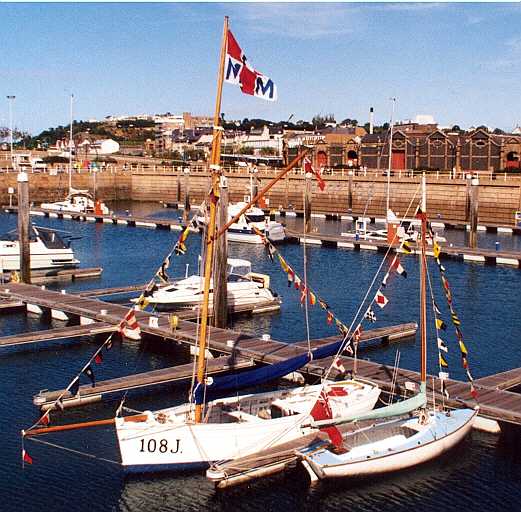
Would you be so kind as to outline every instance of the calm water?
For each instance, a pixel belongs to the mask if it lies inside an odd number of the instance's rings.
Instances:
[[[0,426],[4,439],[1,450],[0,483],[1,511],[51,511],[276,510],[321,510],[406,511],[421,507],[425,511],[473,509],[492,510],[518,510],[521,497],[521,450],[518,431],[499,437],[476,433],[453,452],[429,465],[397,475],[360,482],[328,484],[309,489],[305,476],[299,471],[218,494],[203,476],[166,474],[128,477],[116,465],[29,442],[26,446],[35,464],[21,470],[19,432],[37,418],[31,397],[41,389],[63,388],[97,346],[86,339],[62,343],[49,344],[33,351],[5,351],[0,354]],[[473,375],[479,377],[521,365],[519,290],[521,286],[521,272],[514,269],[464,264],[450,261],[445,264],[468,345]],[[68,289],[96,288],[145,282],[178,236],[176,232],[36,218],[35,223],[71,231],[82,238],[74,242],[75,251],[83,266],[103,266],[102,279],[73,283]],[[348,323],[381,261],[377,254],[308,247],[308,280],[342,320]],[[288,341],[305,340],[305,321],[297,292],[287,288],[285,276],[276,264],[269,263],[262,248],[232,243],[229,256],[251,259],[255,271],[270,273],[273,288],[284,298],[280,314],[235,320],[233,329],[256,334],[270,333],[273,338]],[[127,343],[115,345],[95,371],[99,380],[188,361],[185,353],[162,344]],[[416,260],[405,256],[402,261],[409,274],[407,280],[396,275],[387,287],[388,305],[378,316],[377,326],[416,320],[418,307]],[[112,428],[50,435],[44,439],[112,460],[119,458]],[[140,409],[163,406],[186,399],[186,387],[174,385],[148,395],[137,393],[129,395],[126,405]],[[399,349],[402,366],[417,369],[417,346],[414,340],[390,347],[367,349],[361,357],[392,364]],[[1,335],[48,328],[38,318],[17,314],[0,316]],[[117,400],[66,413],[66,422],[113,416]],[[179,213],[151,203],[129,204],[114,205],[115,209],[153,216],[175,216]],[[201,239],[192,234],[188,244],[192,254],[176,258],[170,274],[183,275],[187,263],[193,271]],[[310,308],[311,338],[335,334],[318,307]],[[285,258],[302,274],[302,248],[294,244],[279,247]],[[453,334],[449,329],[445,337],[450,349],[451,376],[463,378]],[[338,232],[349,229],[348,223],[315,220],[320,231]],[[0,214],[0,231],[15,227],[16,217]],[[502,248],[517,247],[518,239],[509,235],[501,237]],[[461,243],[466,233],[446,231],[445,236],[453,243]],[[479,244],[493,246],[499,235],[482,235]],[[435,371],[435,354],[430,355],[430,368]],[[438,284],[437,269],[432,268],[432,278]],[[439,305],[444,304],[436,283]],[[443,306],[445,320],[450,318]]]

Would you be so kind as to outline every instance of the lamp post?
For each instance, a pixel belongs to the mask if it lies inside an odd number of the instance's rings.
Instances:
[[[14,169],[15,166],[13,158],[13,129],[12,108],[12,104],[15,99],[15,95],[7,95],[7,97],[9,108],[9,112],[10,134],[10,149],[11,165]]]

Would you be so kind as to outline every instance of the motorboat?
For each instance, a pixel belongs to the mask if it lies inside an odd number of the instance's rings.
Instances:
[[[57,231],[47,228],[32,226],[30,230],[30,266],[32,270],[58,268],[72,268],[78,266],[80,262],[75,257],[69,241],[64,241]],[[17,231],[13,230],[0,236],[0,272],[7,271],[16,271],[20,270],[20,249]]]
[[[286,236],[284,227],[281,223],[270,220],[265,215],[262,209],[254,206],[250,208],[234,223],[227,229],[227,240],[233,242],[242,242],[255,244],[259,244],[263,243],[262,236],[255,233],[255,229],[259,231],[272,242],[280,242],[284,240]],[[247,202],[231,203],[228,207],[228,220],[232,219],[246,206]],[[202,216],[198,216],[197,221],[200,227],[204,226],[207,220]]]
[[[62,212],[81,213],[93,213],[97,215],[106,215],[110,214],[109,208],[102,202],[98,200],[95,200],[88,190],[81,190],[71,188],[65,200],[52,203],[42,203],[40,207],[45,210],[49,210]]]
[[[270,279],[268,275],[251,272],[251,264],[248,260],[228,258],[227,263],[227,298],[229,307],[234,308],[253,305],[266,311],[263,307],[276,306],[278,310],[279,298],[270,288]],[[183,279],[174,281],[160,288],[147,298],[148,302],[159,310],[195,308],[201,304],[203,296],[203,281],[200,275],[193,275]],[[213,303],[213,279],[210,294],[210,303]]]

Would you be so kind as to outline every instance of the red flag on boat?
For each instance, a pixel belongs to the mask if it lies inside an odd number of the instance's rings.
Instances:
[[[341,373],[345,373],[345,371],[346,371],[344,366],[342,363],[341,359],[338,357],[336,357],[333,362],[333,367]]]
[[[333,416],[331,407],[329,401],[328,394],[324,388],[320,394],[311,411],[311,415],[315,421],[318,421],[328,419],[332,419]],[[328,435],[332,443],[337,447],[342,445],[342,436],[339,430],[335,426],[331,426],[319,429]]]
[[[277,101],[277,87],[271,79],[256,70],[250,66],[244,53],[231,32],[228,29],[227,38],[227,48],[224,71],[225,73],[224,80],[229,83],[240,86],[243,93],[261,98],[268,101]]]
[[[22,458],[23,462],[29,464],[33,464],[33,460],[31,456],[23,449],[22,452]]]
[[[315,170],[312,165],[310,160],[306,157],[303,161],[303,169],[305,173],[309,173],[313,174],[316,178],[318,182],[318,185],[321,191],[324,191],[326,185],[319,172],[315,171]]]
[[[130,310],[127,314],[124,319],[119,325],[118,331],[127,338],[135,340],[141,340],[141,331],[138,323],[136,318],[134,310]]]

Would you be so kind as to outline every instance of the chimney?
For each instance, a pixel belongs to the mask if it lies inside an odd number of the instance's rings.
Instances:
[[[374,108],[372,107],[370,107],[369,122],[369,133],[372,134],[373,134],[374,116]]]

